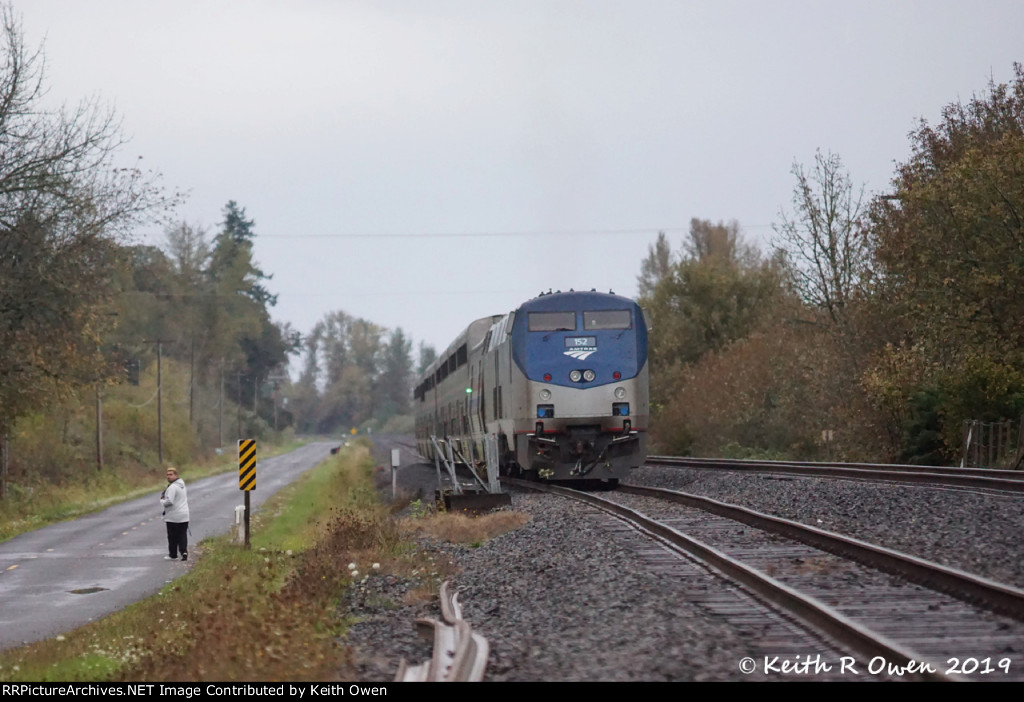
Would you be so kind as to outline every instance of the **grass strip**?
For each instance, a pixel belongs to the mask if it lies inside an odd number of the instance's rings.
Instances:
[[[0,542],[26,532],[102,510],[114,504],[159,492],[165,487],[163,467],[143,469],[137,466],[116,471],[90,471],[82,479],[54,484],[42,484],[32,488],[14,491],[4,500],[0,500]],[[182,473],[188,475],[189,482],[238,469],[237,461],[228,456],[220,456],[201,464],[179,465]],[[293,450],[307,442],[296,441],[284,446],[261,447],[261,460]]]
[[[366,447],[354,446],[335,455],[271,498],[252,519],[252,550],[232,544],[228,536],[205,540],[193,553],[199,557],[190,571],[154,596],[98,621],[56,638],[0,653],[0,681],[233,681],[339,680],[348,678],[348,650],[337,642],[344,625],[336,613],[337,601],[353,577],[345,563],[396,550],[399,539],[395,524],[376,498],[371,482],[372,461]]]

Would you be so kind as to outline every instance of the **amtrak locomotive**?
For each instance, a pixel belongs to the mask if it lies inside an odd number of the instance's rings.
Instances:
[[[643,310],[633,300],[612,294],[570,291],[544,294],[525,303],[511,313],[475,320],[418,379],[415,390],[416,432],[420,454],[434,459],[431,437],[448,440],[465,461],[483,465],[485,436],[497,436],[502,474],[545,480],[598,480],[611,486],[646,459],[649,389],[647,326]]]

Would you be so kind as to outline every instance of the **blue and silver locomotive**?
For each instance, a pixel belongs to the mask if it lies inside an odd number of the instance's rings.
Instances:
[[[511,313],[475,320],[417,380],[415,396],[417,442],[422,455],[433,458],[432,436],[449,441],[466,461],[483,464],[485,436],[497,436],[502,474],[545,480],[597,480],[613,485],[646,458],[649,388],[647,325],[643,311],[633,300],[612,294],[572,291],[545,294],[525,303]]]

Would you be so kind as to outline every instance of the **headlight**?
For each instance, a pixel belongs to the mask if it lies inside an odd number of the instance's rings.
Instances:
[[[549,400],[551,397],[551,391],[547,389],[542,389],[539,394],[541,399],[545,401]]]
[[[583,372],[583,379],[587,382],[592,382],[596,377],[593,371],[588,369]]]
[[[569,375],[571,382],[580,382],[582,377],[582,373],[578,370],[572,370]]]
[[[620,399],[620,400],[626,397],[626,389],[623,387],[615,387],[614,394],[615,398]]]

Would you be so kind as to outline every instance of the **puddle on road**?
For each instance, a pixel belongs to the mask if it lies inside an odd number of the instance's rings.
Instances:
[[[97,592],[108,590],[108,588],[98,587],[94,587],[90,588],[85,588],[68,591],[72,594],[91,594]]]

